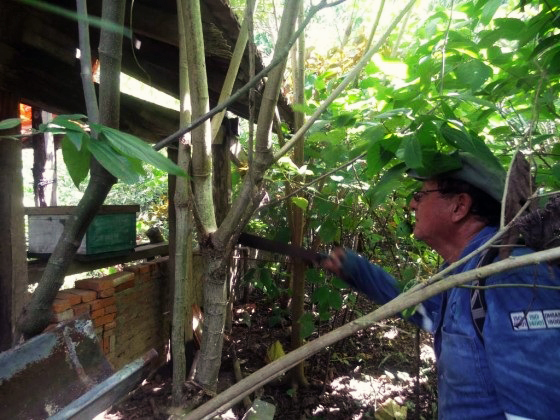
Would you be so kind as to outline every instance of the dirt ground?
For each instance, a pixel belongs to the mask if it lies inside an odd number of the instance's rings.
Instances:
[[[436,379],[431,336],[422,332],[418,333],[415,327],[400,319],[391,319],[345,339],[306,360],[305,371],[309,386],[295,389],[287,377],[278,378],[251,396],[275,405],[275,419],[297,420],[308,419],[437,419],[437,402]],[[222,391],[234,383],[233,360],[235,353],[240,363],[243,374],[247,376],[265,365],[267,352],[272,343],[279,341],[285,350],[289,348],[290,328],[287,319],[270,327],[273,314],[269,304],[249,303],[235,308],[232,330],[224,342],[223,358],[218,388]],[[98,418],[107,420],[128,419],[166,419],[170,417],[171,387],[171,368],[162,368],[108,412]],[[185,383],[184,413],[209,399],[193,383]],[[333,318],[320,326],[321,335],[359,316],[358,311],[348,311],[343,308]],[[241,419],[246,410],[240,403],[217,418],[228,419]],[[375,308],[362,297],[357,306],[362,314]],[[255,302],[262,302],[262,297],[256,296]],[[318,337],[316,332],[310,339]]]

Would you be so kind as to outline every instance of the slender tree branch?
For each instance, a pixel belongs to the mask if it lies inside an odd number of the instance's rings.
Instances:
[[[94,123],[99,123],[99,110],[96,93],[93,80],[92,69],[92,62],[90,45],[89,28],[87,18],[88,14],[87,9],[87,0],[77,0],[77,11],[78,15],[84,17],[78,20],[80,54],[80,60],[81,74],[85,103],[89,122]]]
[[[246,94],[250,89],[258,84],[262,78],[285,59],[291,48],[305,28],[309,23],[316,13],[324,8],[335,6],[346,0],[339,0],[329,3],[325,0],[322,0],[320,3],[311,7],[302,25],[294,32],[286,46],[272,61],[269,65],[262,70],[234,94],[226,101],[218,105],[204,115],[196,119],[189,126],[182,128],[154,145],[154,150],[160,150],[200,125],[205,121],[225,109]]]
[[[377,30],[381,16],[384,8],[385,0],[381,0],[381,3],[377,13],[376,19],[373,27],[370,33],[366,46],[365,51],[369,50],[373,41],[373,39]]]
[[[551,286],[536,284],[495,284],[497,285],[478,286],[468,285],[464,285],[458,286],[462,288],[473,289],[477,289],[484,290],[488,289],[509,288],[533,288],[553,290],[560,290],[560,286]]]
[[[440,81],[440,96],[443,96],[444,83],[445,67],[445,54],[448,38],[449,32],[453,17],[454,0],[452,0],[450,7],[450,14],[448,24],[446,30],[444,39],[442,47],[442,61]]]

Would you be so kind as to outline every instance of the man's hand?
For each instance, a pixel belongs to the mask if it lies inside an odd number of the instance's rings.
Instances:
[[[328,257],[323,260],[321,264],[323,268],[324,268],[341,278],[343,278],[342,270],[342,266],[344,262],[346,257],[346,253],[344,249],[345,248],[337,247],[330,253]]]

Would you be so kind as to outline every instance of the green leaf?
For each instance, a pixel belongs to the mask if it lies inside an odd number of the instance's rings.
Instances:
[[[371,204],[372,208],[376,207],[385,201],[386,197],[397,188],[401,181],[401,177],[406,168],[406,164],[403,162],[394,166],[385,173],[377,184],[371,189],[369,193],[371,200]]]
[[[76,121],[80,121],[88,118],[84,115],[80,114],[63,114],[57,116],[50,121],[49,125],[57,125],[64,128],[68,130],[80,132],[85,133],[85,132],[81,125]]]
[[[312,296],[312,298],[313,302],[318,303],[328,303],[329,299],[330,289],[328,286],[321,286],[315,290]]]
[[[333,242],[338,232],[338,228],[332,220],[327,220],[326,222],[322,224],[319,230],[319,235],[322,241],[326,243],[330,243]]]
[[[458,126],[450,122],[442,124],[440,131],[445,140],[458,148],[471,153],[487,163],[496,167],[501,168],[501,165],[485,143],[480,139],[470,135],[463,130],[460,124],[461,129],[454,128]]]
[[[306,281],[313,284],[320,284],[323,282],[324,276],[323,278],[323,273],[317,269],[313,268],[311,268],[306,270],[305,275]]]
[[[509,40],[519,40],[524,34],[526,30],[526,26],[524,22],[519,19],[511,18],[497,18],[493,21],[496,25],[501,38]]]
[[[560,160],[560,143],[555,143],[557,144],[554,144],[551,151],[552,157],[553,159],[557,161]]]
[[[302,197],[292,197],[292,203],[303,210],[304,211],[306,211],[308,206],[308,200]]]
[[[102,137],[106,138],[113,147],[125,155],[133,157],[150,164],[168,173],[179,176],[187,176],[183,169],[182,169],[166,157],[156,151],[144,141],[132,135],[117,130],[112,128],[96,124],[92,125],[95,129]]]
[[[481,20],[483,24],[488,25],[497,10],[500,6],[502,2],[502,0],[488,0],[484,6],[481,17]]]
[[[90,158],[91,152],[85,147],[80,149],[76,147],[73,141],[69,139],[68,133],[62,140],[62,148],[63,158],[71,178],[75,186],[79,189],[80,184],[86,177],[89,171]]]
[[[478,60],[473,59],[457,66],[454,71],[459,82],[467,86],[474,91],[479,89],[492,74],[492,70],[490,67]]]
[[[392,137],[381,140],[371,145],[366,156],[367,166],[367,174],[370,178],[378,174],[394,157],[402,142],[402,138],[393,135]]]
[[[128,184],[133,184],[139,182],[139,173],[135,171],[133,166],[128,158],[117,153],[105,140],[96,139],[92,139],[87,144],[89,149],[97,161],[108,171],[114,176]]]
[[[20,125],[21,121],[19,118],[11,118],[0,121],[0,130],[6,130],[14,128]]]
[[[540,41],[531,54],[529,58],[531,59],[537,56],[543,52],[557,45],[560,41],[560,34],[556,34],[546,38]]]
[[[420,144],[416,136],[410,136],[402,141],[405,143],[404,152],[404,160],[407,167],[412,169],[417,168],[422,166],[422,152]]]
[[[82,145],[88,138],[87,134],[85,132],[81,132],[72,130],[68,130],[65,135],[65,139],[66,138],[74,145],[77,150],[81,150],[82,149]]]
[[[336,310],[338,310],[342,308],[342,306],[343,302],[342,297],[338,291],[336,291],[330,290],[330,292],[328,298],[328,302],[330,307]]]
[[[308,312],[306,312],[300,317],[299,321],[301,329],[300,330],[301,338],[306,338],[310,336],[313,332],[315,328],[314,319],[312,314]]]
[[[557,51],[552,57],[547,68],[548,72],[551,74],[560,74],[560,51]]]
[[[335,276],[332,280],[332,283],[333,287],[340,290],[340,289],[344,289],[349,287],[347,283],[346,283],[341,279],[340,278]]]
[[[560,181],[560,163],[553,166],[551,171],[552,175],[556,178],[557,181]]]

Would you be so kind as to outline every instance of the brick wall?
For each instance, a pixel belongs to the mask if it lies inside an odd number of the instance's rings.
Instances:
[[[164,327],[162,286],[164,278],[167,274],[167,257],[153,261],[125,268],[124,271],[99,278],[89,278],[76,281],[74,288],[60,291],[53,304],[53,322],[61,322],[87,313],[91,318],[105,355],[116,371],[153,347],[164,361],[167,338]]]

